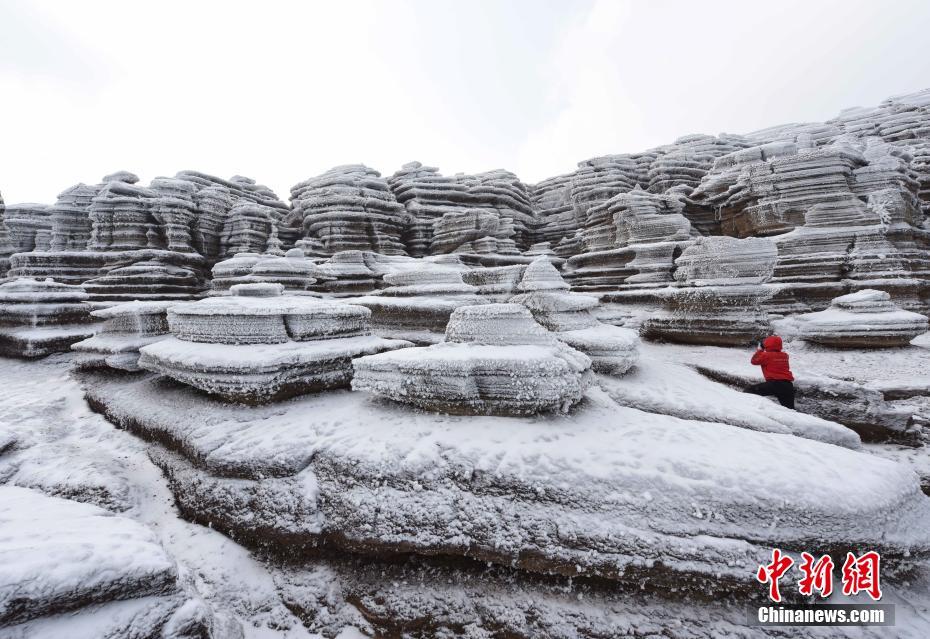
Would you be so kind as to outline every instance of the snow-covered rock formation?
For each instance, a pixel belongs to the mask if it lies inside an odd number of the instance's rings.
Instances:
[[[80,286],[57,283],[49,279],[42,281],[25,278],[18,278],[0,285],[0,355],[29,358],[42,357],[55,352],[67,352],[73,343],[91,337],[95,331],[89,307],[84,303],[89,297]]]
[[[528,308],[537,322],[550,331],[561,341],[590,357],[593,369],[598,372],[618,375],[622,375],[634,365],[638,356],[639,337],[635,331],[601,323],[592,315],[591,310],[599,304],[597,298],[567,292],[569,287],[546,256],[538,258],[527,267],[518,287],[523,292],[509,301],[520,304]]]
[[[789,331],[796,332],[797,336],[806,341],[841,348],[881,348],[907,346],[913,338],[928,331],[928,318],[920,314],[902,310],[892,302],[889,293],[882,291],[865,289],[854,293],[835,298],[827,310],[795,316],[786,321],[790,326]]]
[[[449,318],[453,311],[463,306],[482,303],[477,287],[464,283],[462,270],[458,267],[432,263],[423,265],[418,268],[398,271],[384,275],[384,282],[390,286],[372,295],[350,299],[351,303],[367,307],[372,313],[372,327],[375,333],[382,336],[406,340],[419,344],[435,344],[443,339]]]
[[[9,260],[9,256],[14,252],[14,248],[11,242],[7,228],[4,223],[5,206],[2,195],[0,193],[0,278],[4,277],[9,269],[10,264]]]
[[[404,224],[404,207],[398,203],[385,180],[380,177],[380,173],[364,165],[345,165],[336,167],[319,176],[311,178],[292,187],[291,199],[295,217],[302,220],[303,236],[318,239],[328,254],[351,250],[368,250],[390,255],[400,255],[405,253],[401,240]]]
[[[675,279],[678,286],[667,291],[664,298],[666,313],[649,319],[644,326],[646,336],[693,344],[746,345],[770,333],[770,320],[763,304],[775,291],[762,285],[771,279],[777,257],[776,245],[770,240],[763,238],[739,239],[713,236],[700,238],[685,250],[676,261]]]
[[[169,333],[167,310],[176,302],[164,301],[133,301],[114,305],[107,308],[95,310],[90,315],[104,321],[95,335],[72,345],[71,349],[77,353],[73,361],[74,367],[78,369],[107,368],[130,372],[141,370],[138,364],[140,348],[164,339]]]
[[[18,252],[11,260],[11,276],[46,277],[73,284],[87,283],[87,291],[96,300],[168,299],[191,299],[203,292],[209,267],[222,256],[236,252],[236,247],[258,245],[258,251],[278,251],[287,207],[267,189],[243,177],[228,181],[196,172],[182,171],[173,178],[156,177],[147,188],[137,184],[138,177],[125,171],[107,175],[99,185],[78,184],[62,193],[55,205],[47,209],[37,205],[25,205],[15,211],[14,226]]]
[[[431,253],[440,254],[454,252],[468,254],[476,253],[488,254],[515,255],[519,253],[514,240],[514,229],[511,221],[507,218],[501,218],[498,212],[476,208],[470,208],[446,213],[434,223],[433,237],[430,247]]]
[[[536,225],[536,217],[529,189],[514,174],[502,169],[471,175],[442,176],[437,168],[425,166],[418,162],[407,163],[387,181],[398,202],[403,204],[408,216],[403,237],[409,255],[420,257],[426,254],[461,253],[514,255],[532,244]]]
[[[465,272],[462,276],[465,282],[476,287],[479,294],[493,302],[505,302],[513,295],[519,293],[518,286],[528,265],[517,264],[515,265],[481,268]]]
[[[620,193],[592,208],[591,215],[605,218],[604,223],[586,230],[589,238],[597,234],[597,245],[603,249],[587,252],[570,258],[566,264],[566,274],[575,289],[581,291],[610,291],[661,287],[673,281],[674,261],[692,241],[692,223],[684,216],[684,201],[678,195],[654,195],[635,186],[631,191]]]
[[[437,411],[470,414],[524,415],[556,410],[566,411],[580,400],[591,380],[589,357],[561,343],[535,321],[527,309],[517,304],[489,304],[458,308],[451,314],[446,330],[446,342],[428,347],[408,349],[360,358],[354,361],[355,375],[352,385],[354,390],[367,390],[394,400]]]
[[[212,289],[214,293],[222,293],[228,291],[233,285],[251,283],[270,283],[281,284],[289,294],[308,294],[310,286],[316,282],[317,270],[313,261],[305,257],[302,249],[296,248],[288,251],[282,256],[253,253],[237,253],[233,257],[217,263],[212,270]]]
[[[352,373],[351,358],[407,346],[408,342],[384,339],[370,335],[370,311],[362,307],[323,301],[304,296],[284,296],[281,284],[241,284],[231,287],[232,296],[210,298],[197,302],[174,305],[167,311],[172,337],[141,348],[140,367],[169,377],[231,402],[262,403],[305,393],[348,386]]]
[[[0,492],[0,625],[5,626],[2,635],[12,637],[106,637],[155,636],[169,639],[220,638],[213,634],[213,613],[181,575],[175,562],[157,542],[153,533],[139,523],[90,505],[44,495],[24,488],[1,486]]]
[[[115,379],[111,376],[90,381],[87,398],[123,427],[154,441],[171,442],[173,452],[163,449],[152,455],[164,470],[182,509],[191,517],[283,555],[320,544],[370,557],[396,554],[469,558],[519,573],[598,578],[614,585],[674,593],[675,598],[697,593],[732,596],[736,592],[759,592],[754,571],[770,559],[772,547],[816,554],[867,547],[882,553],[883,568],[914,566],[930,549],[930,503],[920,491],[917,476],[906,466],[847,448],[789,435],[656,414],[619,406],[598,388],[590,388],[572,413],[530,417],[456,416],[413,410],[401,402],[374,401],[363,393],[330,392],[304,396],[287,403],[243,411],[175,385],[165,386],[152,379]],[[397,351],[415,353],[443,347]]]
[[[319,291],[327,293],[335,297],[344,297],[369,293],[381,285],[381,275],[375,271],[366,259],[366,252],[351,250],[338,252],[324,262],[317,264],[317,272],[320,276],[318,281],[312,288]]]
[[[50,207],[44,204],[32,203],[25,203],[21,204],[7,204],[4,216],[4,224],[8,230],[14,253],[49,250],[51,239],[51,216]]]

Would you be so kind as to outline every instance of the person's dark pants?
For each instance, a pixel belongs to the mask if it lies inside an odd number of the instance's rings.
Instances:
[[[795,408],[794,400],[795,394],[793,383],[788,381],[766,381],[747,387],[744,392],[765,396],[775,396],[781,405],[791,409]]]

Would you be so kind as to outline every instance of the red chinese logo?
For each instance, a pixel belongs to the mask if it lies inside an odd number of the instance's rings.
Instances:
[[[880,555],[876,552],[870,551],[857,558],[851,552],[847,553],[847,557],[842,568],[843,588],[843,595],[854,595],[864,591],[874,600],[878,601],[882,595],[879,576],[880,564]]]
[[[769,596],[772,601],[777,602],[781,602],[781,596],[778,583],[781,578],[793,564],[794,562],[790,557],[783,555],[781,551],[777,548],[772,550],[772,560],[770,564],[764,565],[759,567],[756,577],[759,582],[764,584],[769,583]]]
[[[834,563],[830,555],[823,555],[815,564],[813,555],[802,551],[802,562],[799,566],[803,576],[798,582],[799,594],[807,596],[811,596],[816,589],[822,598],[829,597],[833,590],[833,573]]]
[[[843,595],[851,596],[865,591],[876,602],[883,596],[880,585],[880,555],[873,550],[857,557],[849,551],[841,570]],[[812,596],[816,593],[822,598],[829,597],[833,591],[833,579],[834,563],[830,555],[822,555],[817,559],[809,553],[801,552],[801,562],[798,566],[802,578],[797,582],[799,595]],[[778,582],[796,562],[777,548],[772,550],[772,559],[770,563],[759,566],[756,576],[758,582],[769,585],[769,598],[776,603],[783,601]]]

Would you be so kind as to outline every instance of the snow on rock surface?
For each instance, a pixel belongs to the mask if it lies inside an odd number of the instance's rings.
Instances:
[[[691,367],[677,360],[677,352],[646,343],[642,348],[644,352],[635,369],[621,380],[599,377],[598,384],[619,404],[648,412],[710,422],[723,423],[752,430],[789,434],[855,449],[860,447],[860,437],[847,427],[821,418],[788,409],[759,396],[743,393],[705,378]]]
[[[108,367],[113,369],[133,372],[141,370],[138,364],[140,348],[164,339],[169,333],[167,310],[177,302],[151,301],[137,301],[118,304],[108,308],[93,311],[90,315],[104,320],[97,334],[72,345],[71,349],[78,353],[74,361],[74,366],[79,369]]]
[[[4,277],[9,269],[10,264],[9,257],[15,250],[10,238],[10,235],[4,222],[5,206],[2,195],[0,193],[0,277]]]
[[[7,203],[4,215],[4,224],[8,230],[14,253],[28,252],[35,250],[48,250],[51,239],[51,225],[50,208],[47,204],[33,203],[11,204]]]
[[[520,304],[528,308],[537,322],[554,333],[559,340],[589,356],[592,361],[592,368],[598,372],[621,375],[634,365],[638,356],[639,337],[635,331],[601,323],[590,312],[599,304],[596,298],[568,292],[568,286],[546,256],[541,256],[527,267],[518,287],[523,293],[512,298],[509,302]]]
[[[233,402],[260,403],[304,393],[348,385],[352,375],[351,358],[406,346],[408,342],[387,340],[370,335],[370,311],[362,307],[304,297],[282,295],[284,288],[282,284],[258,283],[233,285],[230,297],[218,297],[172,306],[168,312],[168,321],[173,336],[141,348],[138,365]]]
[[[790,330],[796,331],[798,336],[806,341],[841,348],[881,348],[905,346],[929,328],[927,316],[901,309],[893,303],[888,292],[866,289],[854,293],[838,297],[833,300],[829,309],[813,313],[799,315],[787,320]]]
[[[18,624],[116,601],[132,601],[145,610],[135,610],[137,632],[169,638],[210,636],[211,611],[180,582],[176,564],[145,527],[129,519],[114,515],[97,507],[52,497],[23,488],[0,486],[0,623],[15,624],[9,630],[16,636]],[[102,615],[106,624],[113,613],[104,606]],[[21,628],[22,636],[32,636],[28,627]]]
[[[387,337],[408,340],[418,344],[432,344],[442,340],[451,313],[459,307],[482,303],[482,299],[477,295],[478,288],[463,281],[463,272],[457,267],[438,264],[425,264],[419,267],[385,274],[383,280],[389,286],[372,295],[346,300],[367,308],[371,311],[372,328],[377,334]]]
[[[584,355],[558,342],[542,327],[536,323],[524,307],[514,304],[490,304],[457,308],[450,316],[445,343],[361,358],[352,362],[355,369],[353,389],[364,390],[428,409],[453,413],[480,414],[524,415],[553,410],[566,411],[580,400],[590,381],[590,360]]]
[[[0,285],[0,355],[29,358],[43,357],[51,353],[67,351],[72,344],[92,336],[95,332],[89,307],[84,303],[88,296],[80,286],[63,284],[48,279],[41,281],[28,278],[18,278]]]
[[[226,293],[234,284],[257,283],[265,282],[281,284],[291,294],[309,294],[309,286],[316,282],[317,269],[314,261],[306,258],[302,250],[297,248],[288,250],[283,256],[269,255],[262,255],[258,253],[237,253],[232,257],[217,263],[212,270],[212,288],[214,293]]]
[[[760,286],[771,279],[778,251],[770,239],[761,238],[701,237],[684,250],[676,262],[678,269],[675,274],[679,287],[669,289],[664,295],[665,313],[647,321],[644,326],[645,336],[694,344],[737,345],[747,344],[768,334],[770,330],[770,320],[763,303],[774,294],[776,290]]]
[[[291,188],[291,199],[295,216],[302,220],[304,238],[318,238],[327,254],[350,250],[369,250],[391,255],[401,255],[405,253],[402,241],[404,207],[398,202],[379,172],[363,165],[342,165],[334,168],[321,175],[302,182]]]
[[[918,372],[903,379],[887,379],[888,372],[883,370],[882,359],[888,356],[880,350],[878,359],[870,355],[870,351],[858,351],[849,362],[839,362],[807,349],[797,350],[795,343],[785,347],[791,358],[791,366],[795,377],[796,405],[799,411],[842,424],[856,431],[864,441],[897,441],[914,444],[919,433],[913,428],[913,410],[885,401],[884,391],[894,396],[894,389],[907,385],[908,381],[921,382],[917,376],[923,370],[915,363],[923,359],[916,347],[911,354],[912,365]],[[745,349],[703,347],[679,353],[681,360],[711,379],[741,388],[763,381],[759,369],[749,363],[752,351]],[[883,389],[879,375],[886,378],[889,389]],[[922,386],[927,387],[927,379]]]
[[[883,565],[908,564],[930,550],[930,504],[921,492],[917,476],[904,466],[845,448],[790,435],[648,413],[618,405],[599,389],[591,389],[571,415],[554,414],[527,418],[446,415],[411,410],[401,404],[373,401],[360,393],[333,392],[306,396],[281,405],[243,410],[152,379],[91,378],[87,398],[121,427],[171,446],[166,465],[176,477],[198,477],[173,485],[178,500],[188,512],[209,512],[215,525],[257,543],[270,539],[282,552],[322,542],[365,554],[402,553],[461,556],[508,565],[524,571],[601,577],[626,583],[646,581],[657,588],[694,588],[706,592],[730,592],[740,584],[752,588],[756,566],[767,560],[772,547],[816,552],[871,547],[883,553]],[[257,519],[236,505],[254,494],[281,495],[261,510],[278,514]],[[293,518],[302,494],[314,497],[320,518]],[[279,493],[292,476],[290,494]],[[318,520],[318,534],[306,529]],[[775,424],[783,416],[770,411]]]
[[[150,529],[176,562],[183,590],[168,598],[156,596],[122,600],[89,606],[76,611],[44,616],[0,630],[0,636],[27,639],[51,638],[92,639],[139,636],[241,639],[240,620],[247,639],[312,639],[296,618],[282,605],[267,569],[246,551],[216,531],[181,520],[165,478],[148,457],[149,445],[125,431],[118,429],[88,408],[73,374],[68,373],[68,355],[62,354],[39,360],[4,360],[0,366],[0,404],[4,412],[4,427],[0,427],[0,484],[31,488],[52,495],[96,505],[130,518]],[[202,618],[210,632],[201,632],[197,621],[190,630],[183,630],[184,623]],[[16,447],[3,449],[3,434],[16,438]],[[196,587],[199,597],[187,593],[189,587]],[[164,617],[165,627],[157,632]]]

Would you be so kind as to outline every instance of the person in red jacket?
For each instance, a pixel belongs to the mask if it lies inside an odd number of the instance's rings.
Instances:
[[[789,355],[782,351],[782,339],[775,334],[764,339],[759,348],[751,359],[751,364],[761,366],[763,376],[766,381],[746,388],[744,392],[767,396],[775,396],[782,406],[794,409],[794,399],[795,393],[793,383],[794,377],[789,368]]]

